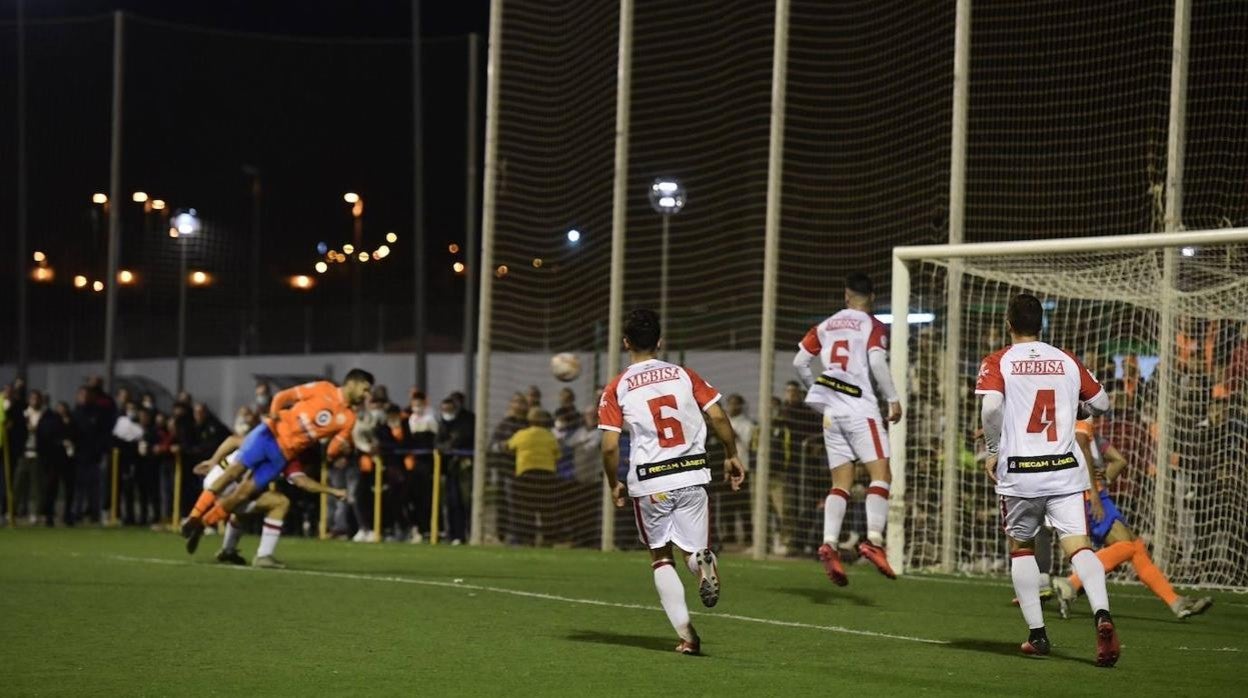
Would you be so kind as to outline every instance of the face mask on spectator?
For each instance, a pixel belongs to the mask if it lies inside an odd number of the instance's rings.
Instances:
[[[244,436],[251,430],[246,419],[242,417],[237,417],[234,426],[234,431],[235,435]]]
[[[458,413],[457,411],[451,411],[441,410],[440,414],[443,420],[448,421],[453,421],[457,417]]]
[[[137,421],[138,413],[136,409],[126,409],[126,416],[132,420]]]

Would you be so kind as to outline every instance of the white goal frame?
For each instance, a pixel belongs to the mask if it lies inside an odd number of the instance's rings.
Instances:
[[[975,243],[895,247],[893,251],[891,297],[893,318],[906,318],[913,309],[909,307],[911,290],[910,263],[926,259],[957,260],[987,257],[1029,256],[1064,253],[1165,249],[1162,284],[1173,287],[1176,249],[1185,246],[1220,245],[1248,243],[1248,228],[1229,228],[1219,230],[984,243]],[[890,565],[900,574],[905,572],[906,550],[906,528],[907,425],[905,419],[890,428],[892,484],[889,508],[887,539]],[[942,497],[940,571],[949,573],[955,570],[954,547],[958,490],[956,486],[958,427],[956,420],[945,420]],[[1155,535],[1166,530],[1163,503],[1170,490],[1168,479],[1159,475],[1168,472],[1165,460],[1170,451],[1171,425],[1166,421],[1160,430],[1160,441],[1156,450],[1158,479],[1155,488],[1154,557],[1163,568],[1167,557],[1163,535]],[[890,338],[892,377],[902,403],[908,409],[909,337],[911,332],[907,322],[892,322]],[[945,319],[952,326],[946,334],[948,345],[941,362],[943,375],[955,373],[961,347],[953,343],[961,340],[959,329],[960,316]],[[1160,313],[1160,336],[1173,335],[1174,315],[1173,295],[1165,294]],[[1168,414],[1172,393],[1169,380],[1159,382],[1158,415]],[[1159,371],[1171,366],[1173,346],[1171,342],[1159,342]],[[961,276],[956,264],[951,267],[950,277],[956,279]]]

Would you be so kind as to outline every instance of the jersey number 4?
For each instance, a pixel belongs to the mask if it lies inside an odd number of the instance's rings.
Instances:
[[[653,418],[660,448],[669,448],[682,445],[686,443],[681,422],[676,417],[663,417],[661,408],[666,407],[676,410],[678,406],[674,395],[663,395],[648,400],[647,403]]]
[[[1045,432],[1047,441],[1052,442],[1057,441],[1056,409],[1055,400],[1055,390],[1049,389],[1042,389],[1037,392],[1027,429],[1028,433],[1038,433]]]

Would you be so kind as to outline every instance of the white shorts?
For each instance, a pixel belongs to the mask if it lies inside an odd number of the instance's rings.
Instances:
[[[824,420],[824,438],[829,467],[834,469],[854,461],[864,463],[889,458],[890,454],[888,436],[881,419],[877,417],[868,417],[844,415],[835,415],[825,411]]]
[[[1060,538],[1089,535],[1089,529],[1083,493],[1031,498],[1000,496],[1002,530],[1014,540],[1029,541],[1034,539],[1043,525],[1050,525]]]
[[[684,551],[690,553],[710,548],[709,507],[707,491],[703,486],[690,486],[671,491],[633,498],[635,515],[640,540],[651,549],[658,549],[672,543]]]

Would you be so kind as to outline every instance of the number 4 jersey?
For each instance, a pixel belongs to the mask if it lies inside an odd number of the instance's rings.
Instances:
[[[1102,392],[1102,387],[1091,373],[1070,353],[1043,342],[1037,341],[1011,345],[983,359],[976,385],[976,394],[1000,393],[1004,397],[997,469],[997,494],[1027,498],[1062,495],[1086,491],[1090,485],[1084,457],[1075,440],[1075,426],[1079,403],[1091,400]]]
[[[693,371],[655,358],[633,364],[606,386],[599,405],[599,429],[620,432],[627,423],[630,434],[630,465],[627,481],[628,494],[634,498],[709,483],[711,478],[705,446],[706,422],[702,413],[721,398],[720,393]]]

